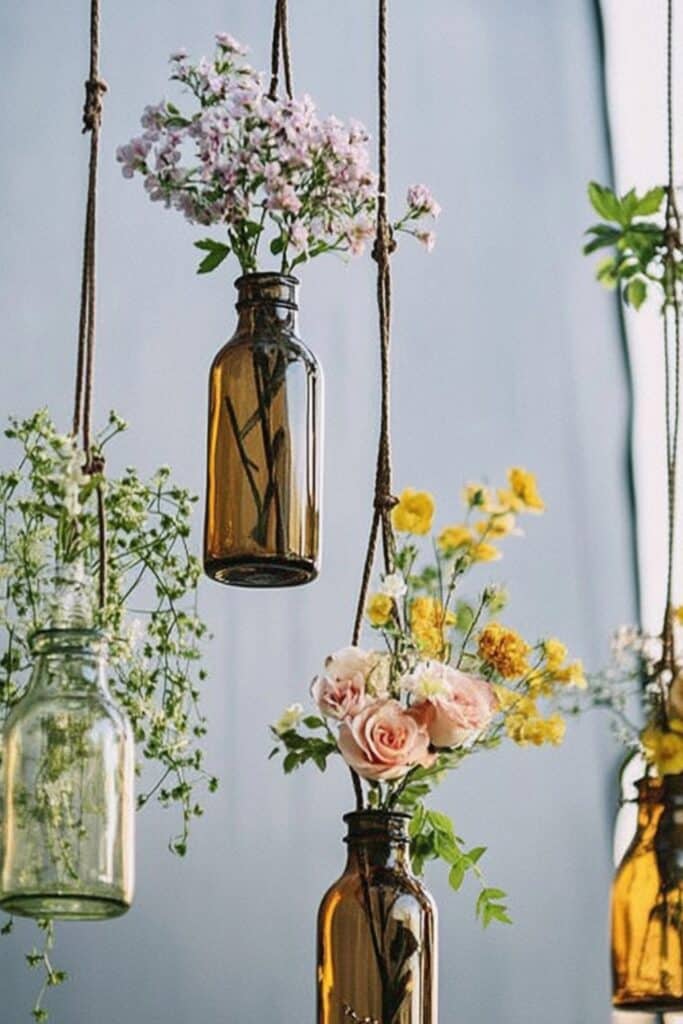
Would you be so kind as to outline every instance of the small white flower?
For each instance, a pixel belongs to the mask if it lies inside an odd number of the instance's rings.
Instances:
[[[385,576],[380,587],[380,592],[385,595],[394,599],[398,599],[404,596],[407,591],[407,585],[403,575],[399,572],[395,572]]]
[[[285,709],[279,720],[273,726],[274,731],[280,736],[284,733],[296,727],[301,720],[304,712],[303,706],[299,703],[294,703]]]

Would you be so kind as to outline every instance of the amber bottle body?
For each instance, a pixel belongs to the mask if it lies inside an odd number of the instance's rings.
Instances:
[[[348,827],[348,861],[344,872],[323,897],[318,916],[318,959],[317,964],[318,1024],[348,1024],[360,1021],[372,1024],[438,1024],[437,959],[437,910],[431,897],[411,871],[407,832],[407,815],[357,811],[344,817]]]
[[[218,582],[249,587],[272,587],[302,584],[315,578],[319,570],[320,484],[322,379],[316,359],[297,336],[296,279],[279,274],[248,274],[238,280],[238,324],[234,335],[215,357],[210,375],[204,562],[206,573]]]

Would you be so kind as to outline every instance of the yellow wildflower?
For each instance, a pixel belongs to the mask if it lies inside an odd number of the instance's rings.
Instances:
[[[554,676],[555,680],[578,689],[585,689],[587,686],[583,665],[581,660],[577,660],[564,667],[554,671]]]
[[[556,638],[551,638],[543,643],[543,652],[547,670],[553,672],[561,668],[565,661],[568,653],[567,647]]]
[[[535,697],[539,696],[548,697],[552,696],[554,689],[553,682],[553,678],[548,676],[544,671],[537,671],[530,674],[526,679],[526,686],[529,694]]]
[[[392,619],[394,606],[393,599],[387,595],[380,593],[376,593],[369,598],[366,607],[366,615],[371,624],[376,627],[381,627],[385,625]]]
[[[443,529],[437,539],[437,546],[444,552],[452,552],[459,548],[470,544],[472,540],[472,533],[469,527],[463,524],[454,524]]]
[[[399,502],[392,511],[392,524],[397,531],[419,535],[427,534],[431,529],[435,506],[433,496],[427,492],[416,491],[407,487],[401,494]]]
[[[564,738],[566,727],[566,723],[560,714],[556,712],[549,716],[545,721],[545,735],[546,741],[554,745],[559,745]]]
[[[516,528],[516,519],[513,513],[509,512],[491,514],[490,518],[479,521],[475,525],[475,530],[481,534],[496,538],[507,536]]]
[[[546,718],[539,715],[534,702],[530,700],[528,707],[507,717],[505,724],[507,736],[520,746],[532,745],[540,746],[546,743],[557,745],[561,743],[564,737],[566,725],[560,713],[555,713]]]
[[[486,562],[500,559],[503,555],[498,548],[494,545],[487,542],[479,542],[471,547],[469,553],[473,562]]]
[[[670,730],[661,730],[654,726],[648,726],[641,735],[641,740],[647,757],[655,766],[660,775],[680,774],[683,770],[683,735],[680,730],[683,726],[683,722],[677,719],[672,719],[670,723]]]
[[[506,712],[515,706],[520,700],[520,695],[502,684],[494,684],[493,688],[500,710]]]
[[[478,652],[481,658],[495,669],[503,678],[514,678],[526,674],[529,670],[528,655],[532,649],[517,632],[496,622],[491,622],[480,632],[478,640]]]
[[[679,625],[683,625],[683,604],[674,609],[674,616]]]
[[[455,624],[456,616],[451,612],[445,610],[441,602],[437,598],[423,596],[415,598],[411,603],[410,610],[410,626],[413,637],[421,652],[429,657],[440,659],[444,658],[447,648],[445,634],[447,628]]]
[[[542,512],[545,508],[545,504],[538,492],[536,478],[533,474],[520,467],[512,467],[507,473],[509,489],[501,489],[498,493],[499,501],[513,511],[529,511]]]
[[[469,508],[475,508],[487,509],[491,501],[492,496],[490,490],[483,484],[475,482],[469,482],[464,488],[462,492],[462,499],[465,505]]]

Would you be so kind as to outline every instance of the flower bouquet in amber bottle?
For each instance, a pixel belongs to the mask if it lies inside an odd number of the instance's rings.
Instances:
[[[366,621],[382,644],[370,650],[353,645],[331,654],[310,688],[315,711],[292,705],[271,728],[276,744],[270,756],[281,754],[287,774],[310,762],[323,771],[331,757],[339,756],[350,767],[356,790],[357,812],[347,815],[349,860],[345,873],[324,898],[319,917],[318,1021],[330,1024],[353,1020],[431,1024],[437,1021],[434,905],[419,880],[427,861],[440,860],[447,866],[451,886],[457,891],[469,874],[480,884],[475,910],[484,925],[509,922],[505,892],[486,883],[480,864],[485,848],[466,845],[447,815],[428,806],[431,791],[446,775],[475,753],[494,748],[506,738],[521,746],[559,745],[566,729],[562,709],[573,703],[567,691],[586,686],[581,662],[568,660],[567,648],[555,637],[530,643],[503,620],[508,597],[500,586],[484,585],[473,595],[466,585],[482,564],[500,558],[503,539],[519,534],[520,517],[545,509],[532,474],[519,467],[509,470],[507,485],[496,491],[478,483],[465,486],[463,518],[432,533],[435,505],[431,494],[405,489],[393,511],[392,524],[397,535],[394,572],[383,577],[365,605]]]
[[[184,112],[167,100],[144,109],[141,134],[119,148],[117,155],[125,177],[141,176],[150,199],[182,214],[191,225],[219,228],[219,237],[203,237],[195,243],[203,255],[197,271],[208,274],[233,256],[242,270],[237,286],[239,321],[234,335],[215,357],[210,376],[207,485],[204,564],[208,575],[219,582],[254,587],[297,585],[316,578],[319,562],[320,475],[322,381],[317,359],[299,337],[297,323],[297,269],[312,259],[330,252],[349,258],[360,255],[374,234],[378,182],[369,162],[368,133],[359,122],[320,117],[310,96],[278,96],[275,77],[269,85],[245,60],[246,48],[225,32],[217,34],[214,54],[193,65],[184,50],[171,55],[171,79],[184,90],[192,108]],[[440,209],[425,185],[409,188],[405,212],[392,228],[414,236],[430,251],[435,235],[422,224],[438,215]]]

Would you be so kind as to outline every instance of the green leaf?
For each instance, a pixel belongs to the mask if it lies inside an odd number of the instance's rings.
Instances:
[[[617,285],[617,265],[614,257],[609,257],[599,262],[596,272],[596,278],[604,287],[612,289]]]
[[[644,194],[638,201],[635,212],[636,216],[648,216],[657,213],[660,209],[663,200],[667,192],[664,187],[659,186],[651,189]]]
[[[198,266],[197,273],[201,274],[210,272],[217,268],[227,257],[231,251],[229,246],[222,243],[214,242],[208,239],[201,243],[195,243],[196,247],[202,249],[208,249],[207,254]],[[211,248],[207,246],[206,242],[211,242]]]
[[[324,728],[325,722],[320,718],[316,716],[308,716],[303,719],[304,724],[311,729],[315,729]]]
[[[465,867],[462,861],[456,861],[451,868],[449,875],[449,885],[456,891],[458,891],[462,885],[465,875]]]
[[[595,182],[591,182],[588,187],[588,197],[593,207],[599,215],[609,221],[621,222],[621,205],[617,197],[612,190]]]
[[[487,851],[487,847],[482,846],[471,849],[466,855],[467,859],[473,864],[476,864]]]
[[[644,279],[639,276],[629,282],[625,290],[625,295],[627,303],[637,310],[641,307],[646,300],[647,296],[647,285]]]
[[[426,814],[427,819],[431,825],[436,831],[449,836],[453,836],[453,824],[448,816],[441,812],[433,810],[429,810]]]
[[[289,774],[299,767],[300,759],[299,754],[294,751],[287,754],[283,762],[283,769],[285,774]]]
[[[271,241],[270,248],[271,254],[277,255],[283,252],[285,242],[283,234],[281,235]]]

